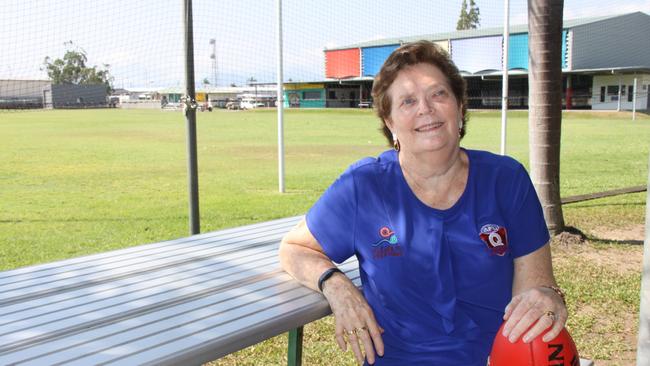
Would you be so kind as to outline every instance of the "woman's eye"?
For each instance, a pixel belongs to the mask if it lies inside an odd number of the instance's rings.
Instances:
[[[433,95],[435,97],[443,97],[447,95],[447,92],[444,90],[437,90],[439,91],[435,91]]]
[[[415,99],[413,98],[407,98],[403,100],[403,104],[406,105],[411,105],[415,103]]]

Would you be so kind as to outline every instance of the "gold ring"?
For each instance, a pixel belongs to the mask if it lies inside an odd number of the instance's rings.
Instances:
[[[556,320],[556,314],[552,311],[548,310],[550,311],[548,311],[543,315],[550,317],[553,322],[557,321]]]
[[[364,326],[362,327],[356,328],[354,329],[354,333],[357,334],[360,332],[367,330],[368,329]]]
[[[354,330],[344,330],[347,335],[350,336],[354,334],[356,334],[356,329]]]

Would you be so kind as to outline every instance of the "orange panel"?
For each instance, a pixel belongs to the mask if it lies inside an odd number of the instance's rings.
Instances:
[[[326,78],[336,78],[338,79],[343,78],[356,77],[360,76],[360,49],[357,48],[353,49],[325,51]]]

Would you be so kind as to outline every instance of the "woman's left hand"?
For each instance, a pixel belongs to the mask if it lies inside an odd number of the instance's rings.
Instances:
[[[541,340],[547,342],[555,338],[563,329],[568,316],[566,306],[561,296],[551,288],[542,286],[528,289],[513,298],[506,308],[504,318],[506,322],[503,329],[503,336],[507,337],[511,343],[515,343],[523,334],[523,340],[526,344],[531,341],[548,329]]]

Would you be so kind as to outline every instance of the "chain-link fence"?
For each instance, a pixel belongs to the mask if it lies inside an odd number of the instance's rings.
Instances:
[[[3,20],[0,24],[0,110],[44,108],[146,108],[179,109],[184,83],[181,4],[177,2],[160,2],[155,5],[127,1],[91,2],[68,0],[45,2],[13,0],[3,4]],[[467,79],[470,108],[500,108],[503,59],[503,3],[495,1],[478,1],[478,22],[463,24],[470,30],[456,30],[461,20],[461,1],[436,3],[413,0],[402,2],[306,2],[284,0],[283,51],[286,106],[300,108],[360,108],[373,106],[370,94],[373,78],[390,51],[405,42],[420,39],[433,40],[447,50]],[[566,1],[563,39],[563,66],[564,104],[567,109],[632,110],[634,100],[637,111],[647,109],[650,80],[650,18],[637,3],[597,6]],[[203,111],[214,108],[245,109],[275,106],[275,92],[277,55],[275,1],[194,1],[195,82],[197,86],[197,101]],[[528,44],[526,3],[512,5],[511,11],[508,61],[509,73],[509,108],[526,108],[528,93]]]

